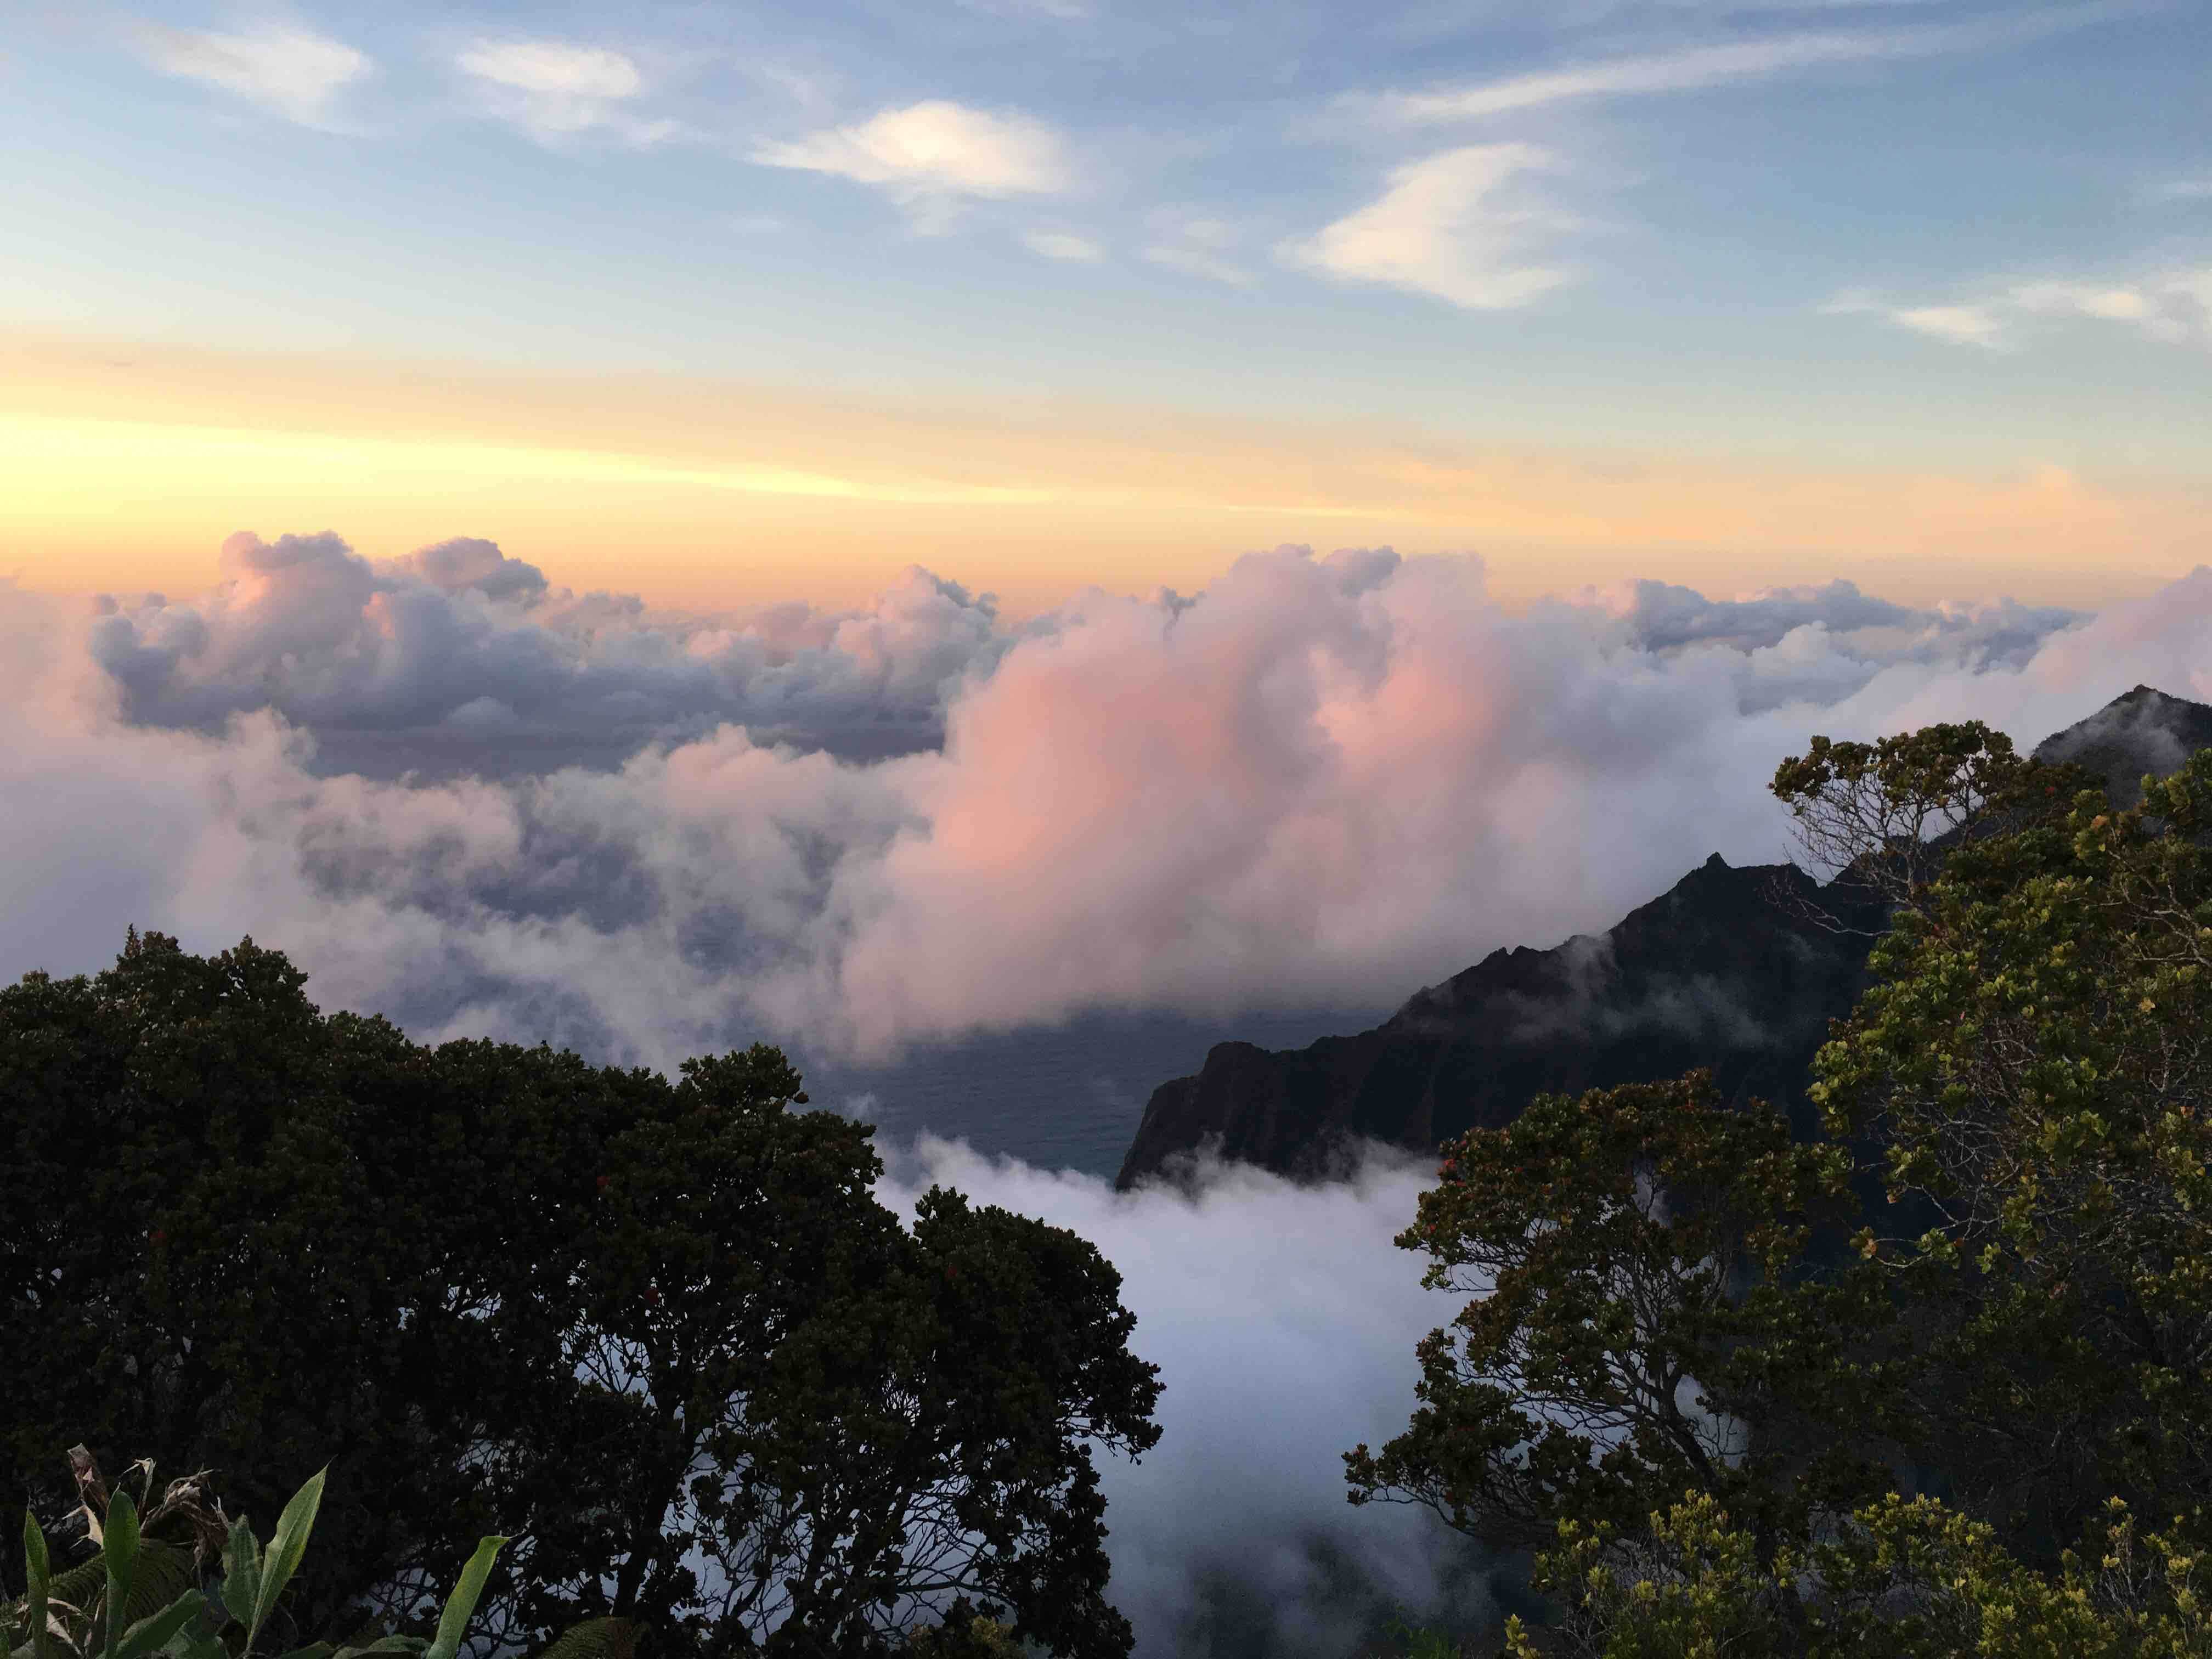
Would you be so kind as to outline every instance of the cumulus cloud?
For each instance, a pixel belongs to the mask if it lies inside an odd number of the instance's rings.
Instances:
[[[144,58],[162,72],[219,88],[305,126],[323,127],[331,125],[339,94],[374,73],[374,64],[366,53],[337,40],[295,26],[276,26],[243,33],[180,29],[147,24],[133,31],[136,42]]]
[[[674,135],[678,129],[672,121],[647,119],[633,114],[628,106],[645,91],[645,78],[635,58],[613,49],[554,40],[483,40],[476,42],[456,53],[454,65],[477,82],[489,112],[545,140],[598,130],[608,130],[634,143],[653,143]]]
[[[1201,1166],[1187,1184],[1116,1194],[1104,1181],[980,1157],[963,1146],[926,1139],[910,1158],[895,1161],[878,1195],[905,1213],[932,1182],[1072,1230],[1097,1244],[1123,1275],[1122,1301],[1138,1317],[1132,1349],[1161,1367],[1160,1445],[1139,1463],[1101,1460],[1114,1571],[1109,1594],[1135,1626],[1139,1659],[1205,1652],[1347,1653],[1371,1650],[1395,1611],[1470,1627],[1492,1620],[1482,1555],[1420,1511],[1346,1504],[1340,1452],[1398,1433],[1413,1407],[1414,1343],[1457,1310],[1455,1301],[1420,1288],[1419,1261],[1391,1245],[1433,1171],[1377,1153],[1345,1184],[1302,1188],[1249,1168]]]
[[[1601,931],[1716,850],[1736,865],[1778,860],[1788,845],[1764,781],[1813,730],[1861,737],[1941,718],[1986,717],[2030,744],[2141,681],[2188,696],[2212,692],[2212,571],[2089,619],[2011,605],[1898,607],[1842,584],[1715,599],[1660,584],[1567,596],[1517,611],[1492,601],[1473,561],[1284,550],[1247,556],[1194,599],[1088,596],[1016,629],[956,585],[919,573],[862,611],[786,607],[735,620],[669,622],[618,596],[570,594],[483,542],[453,542],[380,566],[328,535],[233,538],[221,586],[190,601],[118,600],[72,622],[33,595],[7,591],[0,718],[27,737],[0,757],[16,854],[0,904],[9,972],[94,966],[133,921],[212,948],[247,932],[295,951],[333,1004],[388,1011],[416,1031],[539,1036],[651,1064],[757,1035],[858,1057],[1104,1011],[1374,1007],[1504,946]]]
[[[1527,174],[1558,166],[1547,150],[1524,143],[1464,146],[1404,164],[1389,173],[1382,196],[1306,239],[1285,243],[1279,252],[1286,262],[1341,280],[1380,283],[1425,294],[1468,309],[1504,309],[1526,305],[1571,279],[1568,270],[1534,258],[1536,246],[1574,221],[1515,185]]]
[[[2160,343],[2212,346],[2212,265],[2173,267],[2123,279],[2039,278],[1990,285],[1974,295],[1932,303],[1900,303],[1863,290],[1848,290],[1823,307],[1829,314],[1871,314],[1905,329],[1947,342],[2000,351],[2020,349],[2041,332],[2060,325],[2088,323],[2120,326]]]
[[[542,572],[529,563],[507,557],[495,543],[481,538],[456,538],[418,550],[396,563],[398,569],[416,574],[447,594],[474,590],[491,599],[532,600],[544,594],[549,586]]]
[[[921,219],[937,223],[963,198],[997,198],[1060,193],[1072,186],[1075,172],[1061,137],[1052,126],[1018,112],[993,112],[939,99],[882,112],[864,123],[819,131],[793,140],[762,143],[751,155],[762,165],[827,173],[882,189]]]
[[[325,532],[266,541],[244,532],[224,544],[222,585],[187,604],[155,596],[104,605],[88,633],[89,650],[120,693],[124,716],[137,724],[215,731],[234,715],[264,709],[313,734],[325,770],[509,773],[617,763],[649,743],[703,738],[724,722],[739,722],[768,740],[871,758],[937,744],[950,690],[1007,644],[991,600],[915,570],[866,611],[834,612],[788,605],[732,620],[650,617],[635,597],[553,589],[539,569],[479,538],[453,538],[379,567]]]

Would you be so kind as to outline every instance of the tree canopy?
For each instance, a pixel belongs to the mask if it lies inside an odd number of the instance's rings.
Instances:
[[[426,1589],[484,1533],[512,1536],[476,1626],[484,1641],[529,1644],[596,1614],[635,1618],[664,1651],[873,1653],[943,1618],[990,1614],[1056,1654],[1121,1656],[1131,1632],[1108,1601],[1095,1448],[1137,1455],[1157,1443],[1155,1369],[1131,1355],[1117,1273],[1069,1232],[933,1189],[908,1227],[873,1196],[880,1166],[867,1126],[813,1110],[782,1054],[766,1047],[687,1062],[679,1077],[589,1065],[572,1054],[480,1041],[419,1046],[383,1019],[318,1011],[292,963],[249,941],[210,958],[135,933],[112,968],[94,977],[31,976],[0,992],[0,1155],[12,1196],[0,1210],[0,1346],[12,1369],[0,1454],[7,1485],[58,1516],[60,1450],[83,1439],[112,1464],[150,1455],[165,1469],[211,1469],[230,1512],[270,1516],[307,1474],[328,1462],[330,1500],[290,1610],[306,1634],[418,1619]]]
[[[2085,773],[2018,758],[2001,735],[1967,723],[1856,746],[1816,742],[1775,779],[1814,854],[1891,905],[1866,992],[1814,1064],[1821,1134],[1797,1143],[1772,1111],[1721,1108],[1696,1079],[1535,1102],[1518,1122],[1455,1142],[1402,1244],[1429,1256],[1428,1281],[1472,1297],[1453,1326],[1424,1342],[1419,1407],[1404,1435],[1346,1455],[1353,1501],[1416,1500],[1476,1535],[1533,1547],[1565,1622],[1516,1637],[1516,1650],[1601,1654],[2212,1653],[2191,1575],[2212,1533],[2212,1046],[2204,1036],[2212,1006],[2212,750],[2118,811]]]

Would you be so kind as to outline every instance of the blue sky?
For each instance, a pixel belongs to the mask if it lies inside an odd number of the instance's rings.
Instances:
[[[2203,95],[2206,14],[2196,5],[1696,4],[1146,5],[1122,0],[925,0],[910,4],[430,7],[18,10],[3,29],[12,229],[0,258],[0,317],[106,334],[489,358],[565,369],[653,368],[930,395],[951,388],[1171,402],[1184,408],[1395,416],[1524,438],[1663,435],[1752,448],[1912,447],[2183,471],[2205,435],[2201,406],[2212,279],[2212,115]]]

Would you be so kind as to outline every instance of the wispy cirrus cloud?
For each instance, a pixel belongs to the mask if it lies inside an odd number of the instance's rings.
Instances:
[[[1882,30],[1822,30],[1686,46],[1657,52],[1606,58],[1467,84],[1412,91],[1351,94],[1340,106],[1364,119],[1409,126],[1441,125],[1523,112],[1568,100],[1700,90],[1734,83],[1759,81],[1819,67],[1942,55],[2018,44],[2107,20],[2118,13],[2112,4],[2095,4],[1953,24]]]
[[[142,58],[161,73],[215,87],[302,125],[327,129],[336,125],[336,103],[342,91],[373,75],[376,65],[367,53],[342,41],[301,27],[279,25],[243,33],[180,29],[145,23],[132,31],[131,38]]]
[[[1285,261],[1340,280],[1382,283],[1433,296],[1465,309],[1508,309],[1525,305],[1571,279],[1567,268],[1536,257],[1539,242],[1574,222],[1568,216],[1524,192],[1512,196],[1509,189],[1520,176],[1559,167],[1553,154],[1532,143],[1508,143],[1461,147],[1407,163],[1391,171],[1380,198],[1307,238],[1285,242],[1277,251]]]
[[[1946,342],[1996,351],[2018,349],[2039,329],[2063,324],[2097,323],[2124,326],[2161,343],[2212,345],[2212,264],[2166,269],[2123,280],[2038,278],[1991,285],[1977,294],[1936,303],[1899,302],[1865,289],[1846,290],[1820,307],[1827,314],[1875,315],[1897,326]]]
[[[1073,232],[1052,229],[1033,229],[1022,234],[1020,240],[1030,251],[1048,258],[1073,263],[1097,263],[1104,258],[1104,248],[1095,239]]]
[[[2153,204],[2212,201],[2212,170],[2200,173],[2167,178],[2144,187],[2139,193],[2141,199]]]
[[[821,130],[792,140],[764,142],[755,148],[750,159],[762,165],[824,173],[884,190],[925,228],[939,228],[963,198],[993,199],[1059,194],[1073,187],[1077,172],[1058,130],[1021,112],[985,110],[946,100],[930,100],[882,112],[863,123]]]
[[[675,121],[640,118],[629,106],[646,89],[646,77],[634,58],[614,49],[555,40],[482,40],[456,53],[453,64],[477,84],[489,112],[544,140],[605,130],[635,143],[653,143],[673,136],[680,129]]]
[[[1232,257],[1238,234],[1229,224],[1214,218],[1186,216],[1170,219],[1161,227],[1154,240],[1142,250],[1142,258],[1149,263],[1233,287],[1249,287],[1255,281],[1253,274]]]

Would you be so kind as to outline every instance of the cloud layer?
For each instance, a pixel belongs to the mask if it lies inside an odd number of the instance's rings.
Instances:
[[[991,601],[915,569],[864,612],[830,613],[788,604],[727,623],[646,617],[635,597],[554,590],[541,572],[483,538],[453,538],[378,568],[325,532],[268,541],[242,533],[224,544],[222,584],[191,603],[101,599],[86,641],[120,695],[122,716],[134,724],[217,731],[231,715],[264,709],[316,734],[323,770],[432,774],[550,772],[565,763],[612,765],[647,745],[706,737],[726,722],[744,726],[761,738],[866,758],[937,744],[950,688],[1007,647]]]
[[[246,931],[296,952],[328,1002],[388,1011],[419,1032],[541,1036],[653,1064],[757,1034],[854,1056],[1107,1010],[1377,1006],[1503,946],[1603,927],[1717,849],[1735,863],[1776,860],[1787,847],[1764,781],[1814,729],[1845,737],[1972,714],[2033,741],[2139,681],[2205,695],[2212,572],[2092,619],[2005,604],[1911,609],[1838,584],[1722,600],[1650,581],[1509,610],[1488,597],[1476,562],[1285,549],[1243,558],[1196,598],[1090,595],[1016,629],[959,586],[919,572],[860,611],[787,607],[739,619],[665,618],[621,596],[572,594],[485,541],[454,540],[378,567],[329,534],[231,540],[221,586],[193,601],[106,600],[88,619],[20,591],[0,597],[11,748],[0,767],[17,813],[3,888],[9,972],[96,966],[131,921],[217,947]]]
[[[1131,1347],[1162,1368],[1161,1444],[1138,1465],[1102,1459],[1113,1571],[1109,1595],[1136,1626],[1138,1659],[1180,1655],[1370,1651],[1397,1611],[1471,1627],[1492,1620],[1481,1554],[1420,1511],[1346,1504],[1340,1452],[1396,1434],[1413,1409],[1416,1341],[1456,1310],[1453,1299],[1421,1290],[1419,1260],[1393,1246],[1431,1170],[1378,1155],[1345,1184],[1303,1189],[1249,1168],[1206,1168],[1188,1187],[1115,1194],[1103,1181],[982,1158],[962,1146],[925,1139],[909,1158],[896,1160],[878,1195],[904,1213],[933,1181],[1072,1230],[1097,1244],[1123,1275],[1123,1303],[1139,1317]]]

